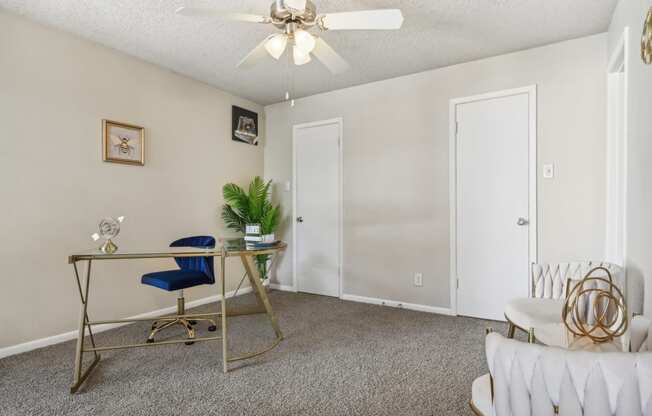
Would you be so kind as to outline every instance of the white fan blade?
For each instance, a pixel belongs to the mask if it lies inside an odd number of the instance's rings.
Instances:
[[[335,76],[349,70],[350,66],[337,52],[321,38],[316,38],[316,44],[312,54],[330,70]]]
[[[250,68],[255,65],[264,58],[269,55],[265,47],[267,41],[275,35],[271,35],[266,38],[260,43],[247,55],[237,64],[236,68],[246,69]]]
[[[193,17],[213,17],[230,20],[254,23],[268,23],[272,20],[269,17],[258,15],[239,13],[234,13],[221,11],[209,8],[204,8],[188,7],[182,6],[177,9],[176,13],[184,16]]]
[[[379,10],[372,10],[351,12],[333,13],[326,14],[320,17],[321,22],[323,27],[328,30],[382,30],[399,29],[402,25],[404,19],[401,10],[395,9],[381,9]]]

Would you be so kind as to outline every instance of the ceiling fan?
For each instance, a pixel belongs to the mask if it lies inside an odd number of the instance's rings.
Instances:
[[[399,29],[404,21],[401,11],[397,9],[385,9],[321,14],[317,14],[315,3],[310,0],[276,0],[271,4],[270,16],[226,12],[204,7],[181,7],[175,11],[181,15],[195,17],[213,17],[244,22],[270,24],[284,31],[269,36],[238,63],[237,67],[242,68],[252,67],[268,54],[277,60],[282,56],[289,44],[292,49],[292,57],[295,65],[303,65],[311,61],[311,55],[317,58],[334,74],[339,74],[349,70],[349,64],[320,37],[309,32],[315,27],[322,31],[333,30],[384,30]]]

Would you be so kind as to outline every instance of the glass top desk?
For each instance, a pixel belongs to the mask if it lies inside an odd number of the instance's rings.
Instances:
[[[92,321],[88,317],[89,292],[91,279],[91,264],[95,261],[122,260],[187,257],[220,257],[220,266],[218,292],[221,297],[220,310],[215,312],[198,314],[187,313],[182,316],[188,320],[220,316],[221,332],[219,336],[193,338],[192,342],[222,340],[222,366],[225,374],[228,370],[228,363],[254,357],[269,351],[278,345],[283,337],[265,289],[251,264],[251,258],[258,255],[271,255],[275,257],[288,247],[283,241],[264,249],[254,250],[246,249],[243,239],[221,239],[215,248],[167,247],[158,249],[119,249],[113,253],[106,253],[96,249],[70,254],[67,263],[72,264],[80,298],[80,307],[79,330],[77,339],[73,378],[73,383],[70,388],[70,393],[75,393],[101,359],[99,352],[116,349],[157,346],[165,344],[185,343],[189,338],[121,345],[97,346],[92,331],[93,326],[108,324],[156,320],[163,317],[152,318]],[[260,350],[232,357],[228,353],[227,317],[263,313],[267,315],[276,336],[272,344]],[[245,276],[249,281],[257,301],[257,305],[253,307],[235,309],[227,308],[225,293],[226,257],[240,257],[245,270]],[[84,353],[92,353],[95,357],[86,370],[81,369]],[[79,262],[86,262],[86,271],[84,275],[80,274],[78,266]]]

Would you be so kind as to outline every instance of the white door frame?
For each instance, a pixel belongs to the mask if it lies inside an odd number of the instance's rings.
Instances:
[[[342,299],[343,289],[343,270],[342,266],[343,258],[343,146],[344,142],[343,137],[343,117],[307,123],[297,124],[293,126],[292,148],[292,239],[292,253],[293,257],[292,262],[292,272],[293,290],[298,292],[297,272],[297,229],[296,231],[297,189],[296,165],[297,159],[296,144],[297,132],[299,129],[308,128],[332,124],[339,124],[339,129],[338,180],[339,195],[338,218],[338,243],[339,247],[338,260],[338,297]]]
[[[467,97],[450,99],[449,116],[449,179],[450,239],[449,243],[450,251],[450,302],[452,315],[457,315],[457,286],[458,282],[457,269],[457,190],[458,186],[457,169],[458,162],[457,145],[457,106],[463,104],[491,99],[523,94],[528,94],[529,98],[529,219],[529,264],[537,262],[538,252],[537,190],[537,85],[533,85],[525,87],[505,90]],[[529,276],[523,276],[529,280]]]
[[[621,224],[615,224],[606,216],[606,239],[619,235],[618,228],[622,227],[622,240],[616,243],[622,247],[614,249],[622,254],[622,265],[626,276],[627,240],[626,236],[627,226],[627,199],[628,191],[627,186],[628,158],[628,107],[629,39],[629,27],[625,27],[621,36],[609,60],[607,71],[607,80],[609,84],[609,76],[614,73],[623,73],[623,88],[624,100],[622,111],[623,115],[621,136],[614,137],[611,126],[607,125],[607,135],[606,172],[607,176],[606,209],[607,215],[615,209],[619,210],[620,205],[618,198],[620,194],[612,192],[611,181],[615,179],[622,187],[622,195],[624,199],[621,213],[622,219]],[[624,165],[617,171],[625,176],[621,178],[612,178],[613,168],[613,163]],[[613,253],[607,240],[605,240],[605,255],[610,258]],[[614,160],[613,149],[619,147],[622,154],[620,160]],[[622,143],[615,143],[617,139],[622,139]],[[610,102],[606,110],[610,113]],[[608,257],[606,261],[613,261]],[[608,122],[611,117],[608,113]]]

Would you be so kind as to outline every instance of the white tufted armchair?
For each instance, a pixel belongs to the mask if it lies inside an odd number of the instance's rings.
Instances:
[[[562,311],[566,295],[566,288],[568,280],[578,280],[584,278],[587,273],[596,267],[603,267],[610,271],[618,288],[624,288],[624,274],[622,268],[614,264],[604,262],[587,261],[583,262],[575,262],[540,264],[532,263],[531,274],[531,297],[514,299],[506,305],[504,313],[509,324],[508,337],[513,338],[516,327],[527,332],[532,328],[550,324],[562,322]]]
[[[501,334],[492,333],[486,337],[486,353],[490,373],[475,380],[472,387],[471,407],[475,414],[483,416],[628,416],[652,416],[652,352],[627,353],[572,351],[521,342],[504,338]],[[652,343],[641,336],[642,344]]]
[[[630,350],[633,352],[652,352],[652,321],[644,316],[635,316],[630,324]]]

